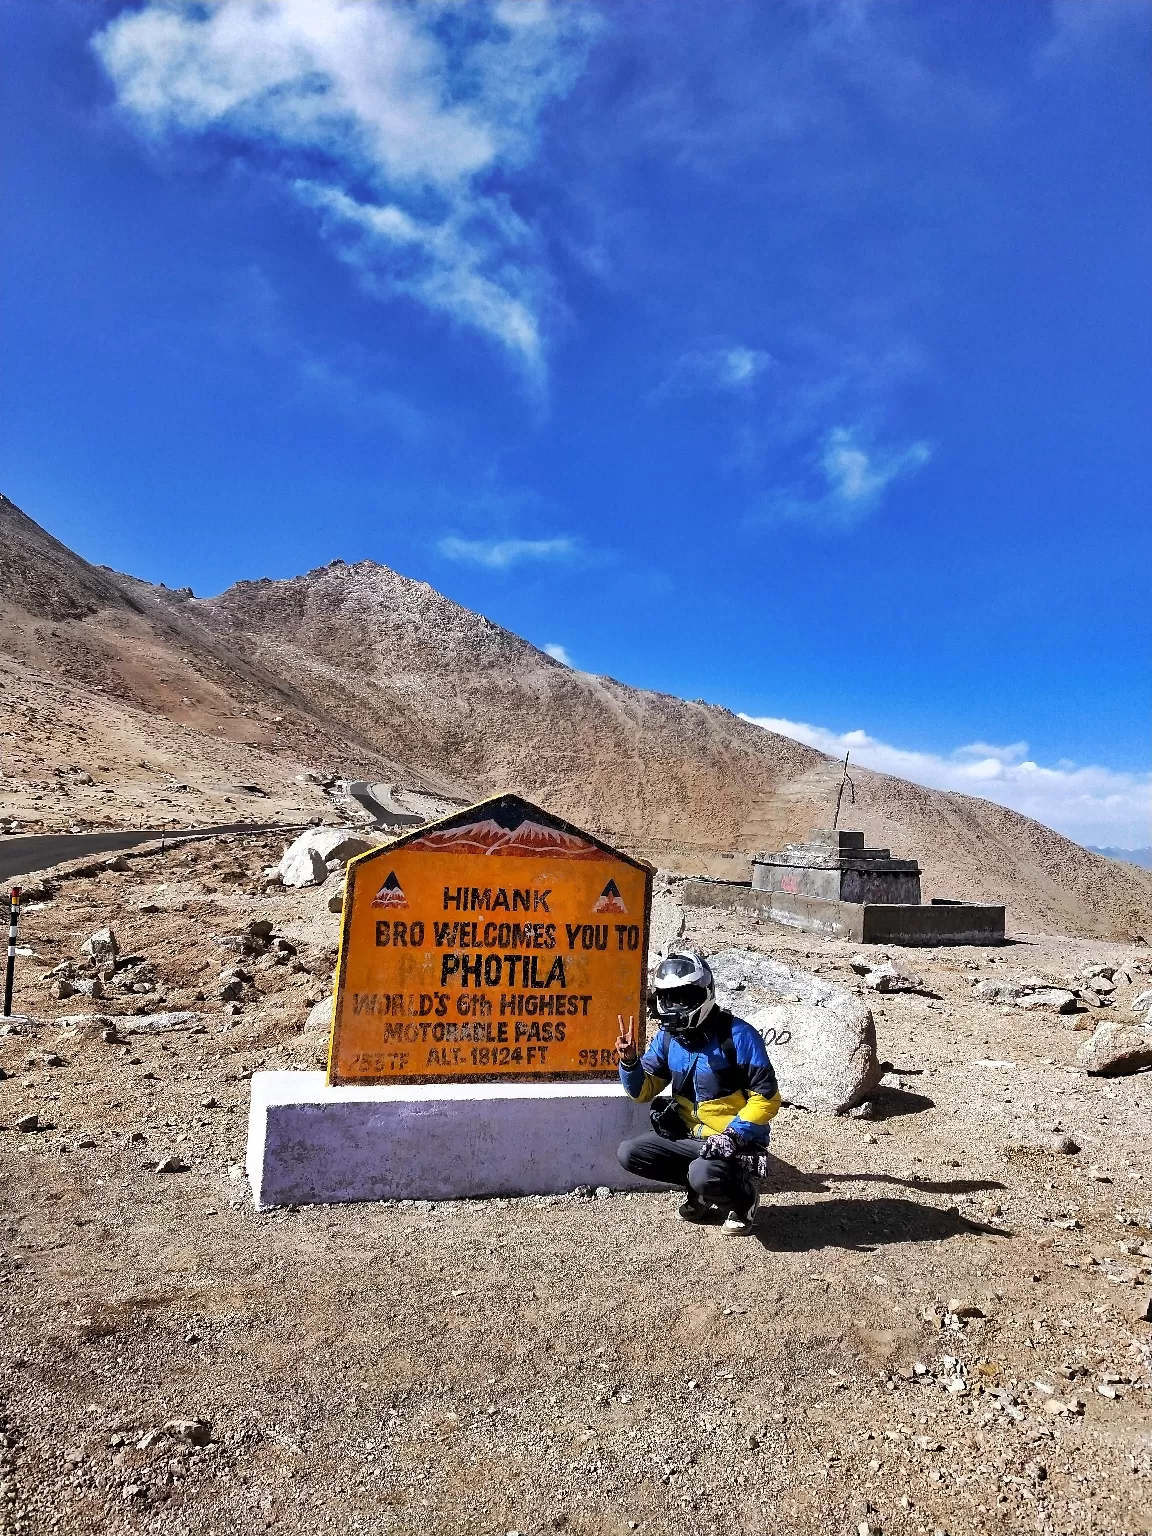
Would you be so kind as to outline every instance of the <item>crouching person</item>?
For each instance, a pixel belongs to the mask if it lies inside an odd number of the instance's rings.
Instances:
[[[663,1183],[682,1186],[688,1194],[678,1213],[691,1222],[721,1221],[724,1234],[741,1235],[752,1232],[759,1199],[753,1179],[764,1174],[771,1122],[781,1105],[775,1074],[762,1037],[752,1026],[716,1005],[714,979],[706,960],[698,952],[674,950],[660,962],[654,977],[655,1013],[661,1028],[643,1056],[639,1054],[634,1020],[620,1018],[619,1071],[624,1090],[637,1102],[649,1102],[671,1084],[671,1101],[652,1112],[653,1131],[621,1143],[617,1155],[628,1172]]]

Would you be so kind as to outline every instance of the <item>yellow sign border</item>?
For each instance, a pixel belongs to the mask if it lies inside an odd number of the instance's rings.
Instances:
[[[360,1079],[355,1083],[333,1084],[332,1075],[337,1052],[338,1005],[344,983],[347,949],[351,928],[351,906],[347,895],[361,865],[390,855],[434,831],[469,824],[482,811],[507,806],[510,802],[563,831],[590,842],[605,853],[645,874],[645,896],[641,942],[637,953],[642,1011],[650,935],[653,865],[611,846],[600,838],[510,791],[485,799],[430,822],[349,860],[345,870],[339,946],[334,980],[326,1075],[327,1086],[453,1085],[503,1082],[507,1083],[611,1081],[617,1076],[615,1068],[598,1068],[581,1071],[523,1073],[518,1072],[472,1073],[450,1078],[443,1075],[409,1074]],[[641,1038],[643,1033],[643,1016],[636,1020]]]

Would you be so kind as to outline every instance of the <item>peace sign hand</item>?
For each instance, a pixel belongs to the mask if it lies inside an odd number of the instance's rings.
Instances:
[[[627,1066],[635,1064],[638,1054],[636,1039],[635,1021],[633,1016],[629,1016],[626,1024],[623,1015],[618,1015],[619,1034],[616,1043],[616,1048],[621,1064]]]

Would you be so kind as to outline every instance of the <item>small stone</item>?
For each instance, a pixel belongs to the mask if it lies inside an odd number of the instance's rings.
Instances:
[[[981,980],[974,985],[971,994],[974,999],[1003,1003],[1014,1003],[1026,990],[1022,985],[990,980]]]
[[[156,1164],[155,1172],[159,1173],[179,1173],[189,1171],[189,1165],[176,1154],[172,1154]]]
[[[54,1052],[46,1052],[43,1059],[45,1067],[58,1067],[64,1065],[64,1059]]]
[[[951,1298],[948,1303],[948,1312],[961,1319],[977,1319],[982,1318],[986,1315],[979,1306],[971,1302],[965,1302],[957,1298]]]
[[[1070,991],[1052,987],[1044,987],[1016,999],[1015,1006],[1026,1011],[1046,1011],[1062,1014],[1073,1012],[1076,1006],[1076,996]]]
[[[124,1485],[121,1490],[121,1497],[125,1500],[132,1500],[140,1498],[144,1496],[146,1490],[143,1484],[130,1483]]]
[[[163,1429],[174,1438],[199,1446],[208,1445],[212,1439],[211,1425],[207,1420],[196,1418],[180,1418],[167,1421]]]
[[[218,1100],[210,1095],[201,1099],[200,1104],[202,1108],[209,1109],[219,1108],[220,1104]]]
[[[157,1429],[153,1429],[146,1432],[137,1443],[137,1449],[141,1451],[146,1451],[150,1449],[162,1439],[164,1435],[164,1431]]]
[[[611,1197],[613,1191],[607,1186],[599,1186],[595,1188],[595,1198],[603,1200]]]
[[[109,926],[94,933],[81,945],[80,954],[99,962],[110,962],[114,963],[119,953],[119,946],[114,932]]]
[[[868,1099],[850,1108],[847,1112],[848,1118],[860,1120],[873,1120],[879,1117],[879,1108],[875,1099]]]
[[[864,978],[864,985],[871,990],[883,993],[911,992],[925,990],[924,979],[914,973],[901,971],[890,962],[870,971]]]
[[[29,1133],[37,1131],[40,1127],[39,1117],[37,1113],[33,1112],[23,1116],[16,1121],[16,1130],[23,1133]]]
[[[52,998],[59,1000],[64,1000],[76,994],[76,989],[71,980],[65,976],[61,976],[52,983],[49,990]]]

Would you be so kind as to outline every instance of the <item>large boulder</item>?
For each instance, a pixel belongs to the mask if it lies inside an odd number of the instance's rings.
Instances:
[[[1108,1076],[1129,1075],[1148,1067],[1152,1067],[1152,1024],[1134,1024],[1110,1020],[1099,1025],[1091,1037],[1077,1052],[1077,1060],[1089,1073]]]
[[[753,950],[723,950],[710,958],[720,1003],[755,1027],[765,1039],[785,1103],[839,1114],[871,1097],[883,1076],[877,1056],[875,1027],[870,1010],[858,996],[811,973],[789,967]]]
[[[330,864],[342,868],[351,858],[377,845],[349,828],[315,827],[301,834],[284,853],[276,869],[284,886],[297,887],[321,885],[328,876]]]

